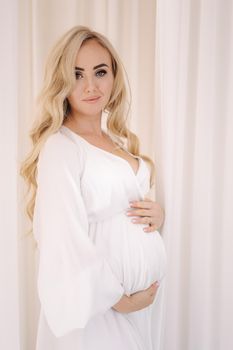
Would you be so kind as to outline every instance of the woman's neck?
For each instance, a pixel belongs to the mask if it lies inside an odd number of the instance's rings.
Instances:
[[[91,135],[102,136],[103,132],[101,126],[101,114],[99,117],[99,115],[95,117],[91,116],[92,117],[86,116],[77,116],[69,115],[65,120],[62,125],[69,127],[76,132],[81,135]]]

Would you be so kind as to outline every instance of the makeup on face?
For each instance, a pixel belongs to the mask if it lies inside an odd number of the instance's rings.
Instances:
[[[90,41],[81,47],[78,53],[74,68],[74,72],[76,79],[76,83],[74,89],[68,99],[72,111],[76,113],[76,116],[81,115],[94,115],[98,114],[100,115],[107,104],[109,100],[113,86],[114,77],[112,72],[111,57],[108,51],[100,45],[94,41]]]
[[[85,72],[85,68],[75,67],[75,72],[76,78],[77,80],[82,77],[82,76],[81,72]],[[103,69],[102,70],[98,70],[96,73],[96,74],[98,77],[102,77],[106,75],[107,73],[107,71]],[[102,63],[98,65],[94,67],[93,66],[93,71],[94,71],[100,68],[105,67],[109,68],[108,64]]]

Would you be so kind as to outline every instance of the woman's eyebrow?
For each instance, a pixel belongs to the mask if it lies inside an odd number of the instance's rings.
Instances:
[[[109,67],[107,64],[103,63],[102,63],[98,65],[93,68],[94,71],[96,69],[104,66]],[[76,70],[84,71],[84,69],[79,67],[75,67],[75,71]]]

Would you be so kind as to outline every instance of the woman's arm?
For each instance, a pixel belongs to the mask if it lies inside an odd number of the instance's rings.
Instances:
[[[148,224],[148,227],[144,228],[145,233],[146,232],[152,232],[159,229],[162,225],[164,221],[165,215],[164,210],[160,205],[159,203],[151,200],[151,199],[146,198],[142,201],[140,201],[130,202],[130,208],[132,208],[127,211],[127,216],[133,217],[132,222],[136,224]]]
[[[37,166],[37,190],[33,221],[33,232],[38,244],[39,251],[37,284],[40,303],[47,322],[56,337],[61,337],[75,329],[83,329],[91,318],[108,310],[124,295],[124,289],[105,257],[97,248],[88,235],[89,223],[86,209],[81,190],[81,176],[83,169],[84,154],[80,145],[74,143],[64,136],[58,133],[51,136],[46,142],[40,154]]]
[[[119,302],[115,304],[112,308],[119,312],[124,313],[128,313],[136,311],[143,309],[153,303],[159,284],[158,282],[155,282],[148,288],[142,291],[137,292],[133,294],[128,297],[127,295],[123,295]]]

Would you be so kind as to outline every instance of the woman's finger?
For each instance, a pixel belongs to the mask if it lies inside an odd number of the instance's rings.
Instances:
[[[127,216],[149,216],[149,217],[153,216],[153,214],[152,210],[148,209],[131,209],[126,212]]]
[[[130,207],[133,208],[151,209],[153,207],[153,203],[152,201],[144,200],[142,201],[136,201],[130,202]]]
[[[159,226],[160,225],[156,225],[156,223],[151,223],[151,218],[147,217],[142,217],[144,218],[136,218],[132,219],[132,222],[135,224],[148,224],[148,226],[143,228],[144,232],[148,233],[153,232],[157,230],[158,230]]]
[[[153,222],[151,217],[144,217],[146,216],[139,218],[133,218],[132,221],[134,223],[141,224],[145,224],[152,225],[155,223]]]
[[[153,232],[158,230],[158,227],[155,225],[150,225],[152,226],[148,226],[144,228],[143,227],[144,232],[148,233]]]

